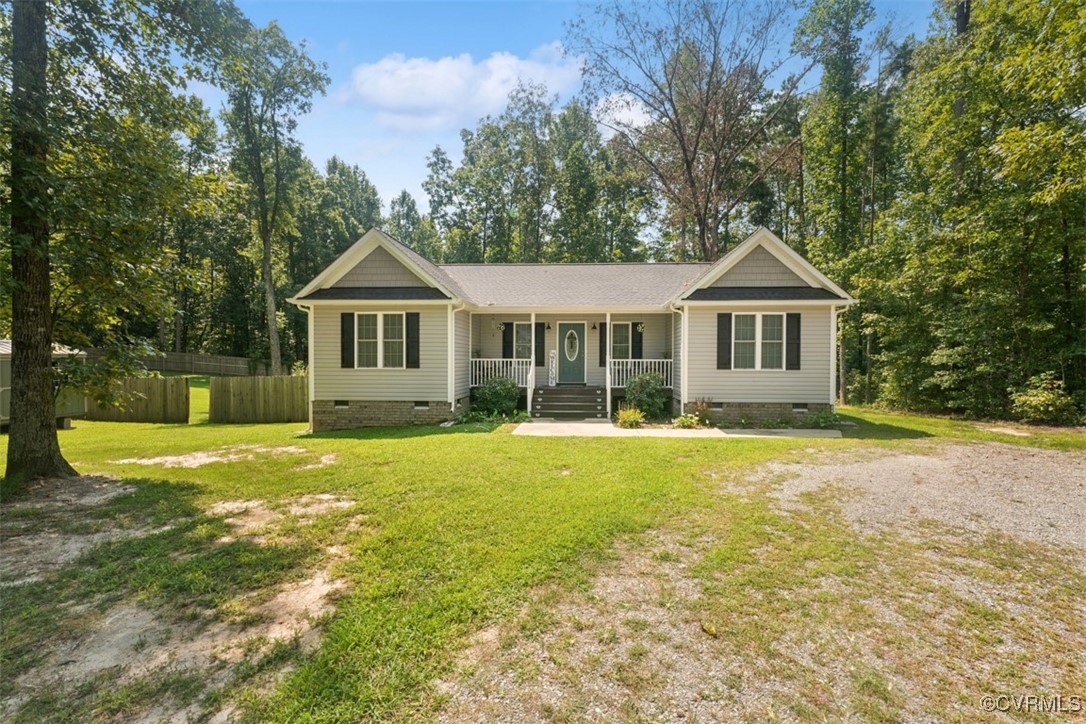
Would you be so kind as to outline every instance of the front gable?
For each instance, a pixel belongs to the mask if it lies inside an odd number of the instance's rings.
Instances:
[[[330,286],[335,287],[427,287],[431,286],[394,257],[383,246],[375,246],[369,253]]]
[[[759,245],[755,247],[744,257],[709,286],[714,287],[804,287],[809,285],[763,246]]]
[[[717,261],[698,279],[679,294],[672,302],[677,304],[683,300],[760,300],[765,301],[780,300],[837,301],[841,304],[852,304],[855,300],[769,230],[762,227]]]
[[[335,301],[350,300],[447,300],[459,297],[437,276],[441,274],[432,265],[380,230],[371,229],[289,300],[296,304],[319,300]]]

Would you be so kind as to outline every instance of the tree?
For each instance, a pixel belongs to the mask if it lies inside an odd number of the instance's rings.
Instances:
[[[336,254],[343,252],[369,230],[381,225],[381,201],[376,188],[359,166],[347,164],[333,155],[326,164],[326,186],[331,196],[331,202],[336,209],[340,220],[340,226],[333,246]]]
[[[252,213],[262,248],[262,265],[271,374],[282,374],[282,360],[279,337],[275,278],[273,274],[273,242],[279,230],[288,172],[286,161],[289,152],[297,148],[297,142],[293,135],[299,115],[309,112],[313,95],[323,92],[329,80],[323,69],[306,55],[304,48],[293,46],[274,22],[262,29],[254,29],[249,35],[242,55],[230,68],[229,111],[224,115],[234,149],[237,167],[251,191]]]
[[[12,421],[6,479],[14,488],[33,477],[72,475],[73,471],[60,453],[53,411],[54,384],[60,382],[51,365],[52,343],[58,328],[64,325],[65,301],[76,300],[76,311],[95,323],[107,318],[110,325],[145,304],[158,305],[158,274],[141,263],[154,238],[142,213],[154,218],[175,196],[177,178],[160,158],[191,118],[192,105],[177,94],[186,77],[214,78],[215,63],[231,51],[233,39],[244,24],[231,3],[210,0],[182,5],[171,2],[109,0],[94,4],[23,1],[12,4],[10,132],[12,141],[8,159],[10,189],[11,275],[4,280],[5,291],[10,290],[13,349]],[[115,229],[111,233],[80,236],[79,230]],[[76,174],[72,160],[78,158],[84,165]],[[140,205],[155,199],[150,213]],[[87,202],[103,197],[105,206]],[[99,364],[86,368],[110,371]]]
[[[658,193],[667,201],[673,227],[690,221],[695,229],[697,249],[702,259],[713,260],[727,250],[719,237],[731,214],[745,199],[750,188],[763,178],[776,159],[759,158],[753,153],[783,103],[767,109],[764,104],[766,80],[780,67],[780,60],[770,57],[771,46],[781,33],[786,7],[784,3],[716,2],[712,0],[665,0],[631,5],[620,0],[607,0],[569,26],[571,50],[586,56],[586,87],[601,109],[604,122],[625,140],[638,161],[655,181]],[[800,73],[784,97],[791,95]]]
[[[393,236],[409,246],[416,247],[415,240],[417,231],[421,220],[414,199],[408,191],[404,190],[390,202],[390,208],[387,226],[388,230]]]
[[[51,291],[49,275],[49,208],[48,159],[49,154],[46,20],[47,6],[39,1],[23,0],[14,3],[12,25],[11,161],[10,166],[13,299],[11,418],[6,479],[16,485],[27,479],[41,477],[65,477],[76,474],[61,453],[56,433],[51,368],[52,338]]]

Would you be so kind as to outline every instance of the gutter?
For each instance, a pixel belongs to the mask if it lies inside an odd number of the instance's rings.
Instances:
[[[681,326],[680,337],[681,341],[680,368],[680,416],[685,414],[685,404],[687,395],[688,373],[687,365],[688,351],[688,310],[684,307],[680,307],[673,301],[668,304],[667,309],[672,312],[680,315],[681,319]]]

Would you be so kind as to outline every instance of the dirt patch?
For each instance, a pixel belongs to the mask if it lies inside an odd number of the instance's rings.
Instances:
[[[147,535],[155,531],[144,528],[71,531],[82,523],[87,511],[133,491],[134,487],[109,478],[87,476],[82,478],[41,480],[33,483],[23,498],[0,505],[0,517],[3,521],[0,543],[4,552],[0,559],[0,586],[11,586],[40,580],[48,573],[69,564],[99,544]]]
[[[168,677],[190,676],[204,682],[203,693],[220,688],[226,692],[235,680],[285,645],[304,655],[317,649],[320,639],[319,623],[334,609],[334,600],[344,584],[332,576],[331,568],[346,555],[341,547],[329,545],[319,565],[306,572],[309,577],[252,591],[218,605],[214,611],[193,612],[184,604],[149,607],[132,597],[106,606],[105,599],[60,601],[58,614],[68,623],[49,639],[39,642],[44,659],[9,682],[8,696],[0,701],[2,716],[13,714],[37,696],[54,697],[58,692],[75,697],[86,696],[100,686],[116,687]],[[42,579],[101,543],[142,537],[169,528],[117,527],[125,517],[107,515],[99,508],[117,496],[134,491],[135,487],[104,478],[40,482],[23,499],[3,505],[4,535],[0,569],[5,585],[13,586]],[[209,515],[221,517],[235,528],[230,540],[243,536],[258,544],[264,542],[258,534],[276,535],[279,526],[313,524],[319,516],[353,506],[353,501],[326,494],[313,494],[276,503],[254,500],[221,502],[209,508]],[[182,710],[169,696],[157,700],[156,709],[141,716],[155,720],[198,718],[209,713],[190,707]],[[276,663],[260,676],[273,680],[283,672],[283,663]],[[91,530],[85,533],[66,533],[65,528]]]
[[[152,610],[133,603],[123,603],[98,616],[82,635],[57,644],[47,662],[17,678],[18,695],[4,702],[5,710],[13,710],[36,693],[58,687],[68,688],[109,672],[114,683],[121,684],[163,673],[206,672],[208,689],[227,684],[232,676],[228,666],[246,659],[255,662],[276,643],[297,640],[304,652],[313,652],[320,641],[316,623],[333,609],[332,599],[342,585],[322,570],[309,579],[284,585],[269,599],[254,606],[241,599],[232,608],[246,613],[243,622],[208,619],[173,621]]]
[[[233,527],[234,533],[221,539],[220,542],[229,542],[240,536],[257,537],[257,542],[261,541],[260,534],[281,524],[286,516],[293,516],[299,524],[306,525],[311,524],[316,517],[337,510],[344,510],[354,505],[354,501],[328,494],[313,494],[293,497],[287,505],[274,506],[263,500],[243,500],[221,501],[212,505],[209,509],[210,515],[223,516],[225,522]]]
[[[864,530],[883,529],[907,522],[933,521],[947,527],[981,533],[997,531],[1016,538],[1086,550],[1086,455],[992,443],[980,445],[953,445],[920,454],[899,454],[872,460],[836,462],[829,464],[775,464],[768,467],[768,474],[783,477],[776,494],[786,506],[799,504],[800,496],[833,487],[847,493],[840,506],[845,515]]]
[[[299,466],[295,469],[300,470],[310,470],[324,468],[336,464],[337,460],[337,455],[334,453],[330,453],[321,456],[318,461],[312,463]]]
[[[296,455],[309,453],[308,449],[298,446],[285,446],[273,447],[254,445],[238,445],[211,450],[195,452],[183,455],[146,458],[128,458],[109,462],[115,464],[155,465],[170,468],[195,468],[214,463],[229,463],[243,461],[251,461],[263,456],[279,457],[287,455]]]

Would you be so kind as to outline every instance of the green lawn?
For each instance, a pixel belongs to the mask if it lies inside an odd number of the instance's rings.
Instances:
[[[325,564],[348,584],[314,654],[296,647],[277,647],[235,667],[233,685],[217,688],[181,675],[119,684],[106,679],[73,693],[45,690],[24,706],[16,718],[124,716],[166,696],[211,713],[231,697],[258,719],[357,719],[418,713],[431,682],[449,667],[452,654],[474,630],[514,615],[532,590],[545,583],[571,590],[581,586],[618,539],[683,518],[714,503],[708,488],[763,462],[807,455],[809,450],[906,445],[952,438],[1026,444],[1024,438],[980,431],[974,425],[938,419],[851,411],[846,416],[857,423],[842,440],[567,439],[515,437],[488,425],[383,429],[309,436],[299,423],[267,425],[164,425],[80,422],[60,436],[65,455],[82,473],[111,475],[137,486],[133,493],[114,499],[79,524],[51,522],[63,532],[109,524],[147,528],[149,535],[104,544],[42,581],[0,589],[0,606],[4,612],[1,695],[9,694],[14,678],[44,661],[43,645],[86,624],[85,618],[127,599],[180,618],[234,616],[239,595],[269,593]],[[223,539],[231,527],[209,508],[219,500],[260,499],[279,507],[303,494],[329,493],[354,503],[307,524],[292,519],[264,541]],[[181,455],[236,446],[257,446],[254,460],[212,463],[195,468],[117,463],[123,459]],[[1035,435],[1027,444],[1084,449],[1083,435],[1056,433]],[[193,421],[206,420],[206,377],[192,383]],[[261,673],[287,665],[289,673],[271,689]],[[69,602],[92,603],[90,612],[72,616]],[[303,469],[332,456],[335,464]],[[297,448],[288,454],[271,454],[268,449]]]

